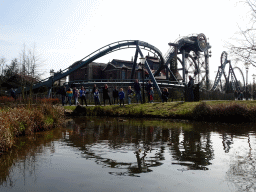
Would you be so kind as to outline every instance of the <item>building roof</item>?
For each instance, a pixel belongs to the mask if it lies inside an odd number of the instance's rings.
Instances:
[[[88,65],[99,66],[108,65],[105,63],[92,62],[88,64]],[[74,63],[70,66],[71,68],[81,63],[82,62],[84,61],[78,61]],[[80,69],[83,69],[87,67],[87,65],[85,66],[84,66]]]
[[[103,71],[110,67],[111,66],[114,68],[120,68],[118,69],[123,68],[129,69],[131,70],[133,66],[133,62],[132,61],[128,61],[113,59],[112,61],[108,63],[108,64],[103,70]]]
[[[160,61],[157,57],[147,56],[146,57],[147,60],[151,60],[152,62],[157,63],[158,63],[159,65]]]

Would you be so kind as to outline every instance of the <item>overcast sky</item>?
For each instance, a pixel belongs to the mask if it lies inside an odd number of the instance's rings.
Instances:
[[[67,68],[68,66],[107,44],[122,40],[139,40],[147,42],[160,49],[164,55],[168,49],[168,43],[175,40],[180,36],[185,36],[194,33],[204,33],[209,40],[212,47],[212,56],[210,59],[210,79],[214,80],[216,72],[220,63],[220,56],[222,51],[227,51],[225,48],[225,41],[229,41],[235,32],[239,31],[238,26],[243,26],[249,19],[250,15],[248,9],[244,3],[238,3],[240,0],[217,0],[213,1],[199,0],[128,0],[30,0],[0,0],[0,58],[5,57],[9,63],[13,58],[18,57],[25,43],[27,48],[32,48],[35,43],[37,52],[44,62],[41,71],[47,71],[44,77],[49,76],[50,69],[58,70]],[[136,50],[125,51],[125,50],[110,54],[99,59],[98,61],[106,63],[114,59],[130,60]],[[252,75],[255,69],[252,66],[249,75]],[[244,66],[240,67],[244,70]]]

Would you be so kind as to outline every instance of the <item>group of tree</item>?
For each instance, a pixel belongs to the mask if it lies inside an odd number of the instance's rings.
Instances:
[[[20,88],[22,89],[22,95],[24,99],[26,92],[27,89],[29,89],[30,94],[32,94],[32,85],[39,81],[41,73],[39,75],[38,70],[41,64],[42,64],[39,57],[36,53],[36,50],[34,46],[32,49],[27,49],[25,45],[24,44],[23,50],[20,52],[19,57],[12,59],[10,63],[8,65],[7,61],[3,55],[0,59],[0,77],[1,95],[6,94],[11,88],[15,89]]]
[[[255,67],[256,67],[256,38],[255,40],[256,34],[256,30],[255,26],[256,20],[256,0],[245,0],[238,3],[242,3],[244,8],[244,3],[247,8],[249,8],[249,18],[247,26],[239,27],[238,32],[230,40],[227,44],[227,46],[232,57],[236,62],[246,63],[250,64]],[[240,25],[239,22],[238,25]]]

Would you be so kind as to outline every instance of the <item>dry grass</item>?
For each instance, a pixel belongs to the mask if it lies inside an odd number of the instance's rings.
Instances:
[[[21,107],[7,108],[1,109],[0,114],[0,151],[6,151],[14,145],[15,138],[20,135],[30,135],[37,131],[48,130],[57,126],[62,125],[64,117],[64,113],[63,108],[59,107],[54,107],[48,104],[43,104],[30,107]]]

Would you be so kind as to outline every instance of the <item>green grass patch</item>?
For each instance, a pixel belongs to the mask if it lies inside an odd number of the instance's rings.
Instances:
[[[99,106],[90,106],[86,107],[86,116],[121,116],[128,117],[159,118],[182,119],[204,121],[236,123],[251,121],[256,121],[256,101],[224,101],[216,101],[194,102],[178,102],[156,103],[134,104],[122,106],[117,105]],[[64,109],[74,110],[77,106],[65,106]]]

